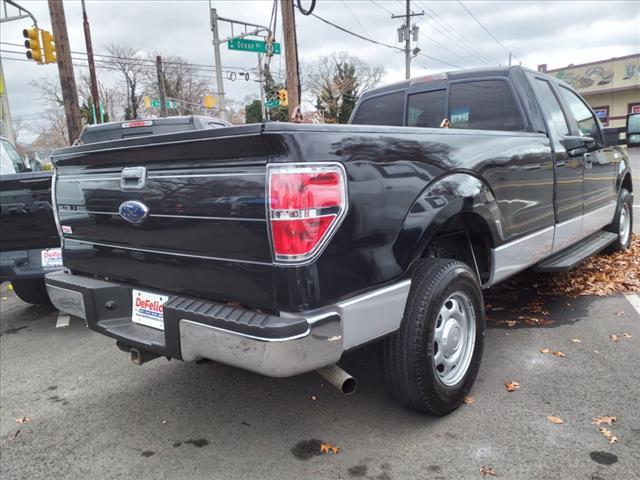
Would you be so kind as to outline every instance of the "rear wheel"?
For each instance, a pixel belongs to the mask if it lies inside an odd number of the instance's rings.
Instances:
[[[45,285],[44,278],[39,278],[37,279],[16,279],[11,282],[17,296],[23,301],[27,303],[39,305],[50,305],[51,303]]]
[[[478,372],[482,354],[485,331],[485,318],[481,288],[474,272],[465,263],[448,259],[431,258],[423,260],[416,266],[401,328],[398,332],[384,341],[383,350],[383,365],[385,378],[394,397],[410,408],[435,415],[443,415],[457,408],[471,388]]]
[[[622,188],[620,191],[618,203],[614,220],[606,229],[607,230],[617,234],[617,239],[608,249],[608,253],[613,253],[623,251],[628,249],[631,243],[632,230],[633,226],[633,203],[631,195],[626,189]]]

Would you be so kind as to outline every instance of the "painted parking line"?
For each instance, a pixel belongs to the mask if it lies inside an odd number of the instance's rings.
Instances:
[[[626,298],[636,311],[640,314],[640,296],[634,294],[632,295],[625,295]]]

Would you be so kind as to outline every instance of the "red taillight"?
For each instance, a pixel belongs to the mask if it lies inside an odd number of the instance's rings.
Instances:
[[[136,121],[126,122],[121,125],[121,128],[129,128],[145,126],[152,126],[154,121],[150,120],[138,120],[140,121]]]
[[[319,253],[341,221],[346,211],[347,204],[344,169],[338,164],[286,164],[281,166],[273,165],[269,167],[269,215],[275,260],[283,262],[300,262],[309,261]]]

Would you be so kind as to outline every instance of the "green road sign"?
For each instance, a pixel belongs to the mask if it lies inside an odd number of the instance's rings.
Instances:
[[[267,46],[266,42],[262,41],[240,38],[236,38],[228,41],[227,43],[229,50],[236,50],[252,52],[259,53],[267,53]],[[275,41],[272,45],[273,50],[272,54],[280,54],[281,52],[280,44]]]
[[[178,107],[178,102],[173,100],[165,100],[165,104],[166,108],[171,109],[177,109]],[[151,101],[151,107],[156,108],[160,108],[161,105],[160,100],[154,99],[152,100]]]
[[[275,108],[279,106],[279,102],[277,99],[274,99],[266,101],[265,102],[264,104],[266,109],[270,109]]]

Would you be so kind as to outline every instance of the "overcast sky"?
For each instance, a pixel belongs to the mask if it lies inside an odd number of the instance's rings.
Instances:
[[[411,0],[412,11],[426,13],[415,20],[420,29],[419,47],[423,53],[447,63],[420,56],[412,62],[412,76],[453,69],[448,64],[465,67],[508,62],[508,50],[514,54],[514,61],[535,69],[538,64],[545,63],[552,68],[626,55],[640,52],[640,1],[553,1],[545,2],[473,1],[465,0],[464,4],[502,44],[493,39],[456,1]],[[145,52],[162,52],[167,55],[179,55],[193,63],[213,65],[213,53],[207,1],[178,1],[86,0],[95,53],[106,53],[106,46],[111,43],[129,44]],[[402,53],[348,35],[314,18],[296,14],[299,52],[302,62],[313,62],[321,55],[337,51],[345,51],[386,69],[384,84],[404,78],[404,58]],[[404,0],[318,0],[314,13],[350,30],[383,43],[398,46],[396,30],[401,22],[390,15],[404,13]],[[36,117],[41,107],[37,93],[28,82],[43,76],[57,77],[57,65],[43,66],[9,59],[25,57],[3,52],[2,57],[11,110],[14,117],[30,120]],[[246,0],[224,1],[213,0],[212,4],[220,16],[266,25],[269,21],[273,2],[269,0],[250,1]],[[71,51],[85,52],[80,1],[64,0]],[[254,68],[257,62],[256,54],[228,50],[222,45],[222,66]],[[31,25],[29,19],[2,24],[0,35],[2,42],[23,43],[22,29]],[[252,81],[224,81],[228,96],[239,100],[250,94],[258,94],[258,84]],[[47,2],[16,0],[35,15],[41,28],[51,29]],[[284,72],[284,60],[277,55],[272,62],[272,70]],[[1,49],[24,52],[24,48],[3,44]],[[211,92],[215,91],[214,73],[200,72],[211,77]],[[279,6],[277,40],[282,42]],[[309,6],[310,0],[303,0],[303,6]]]

